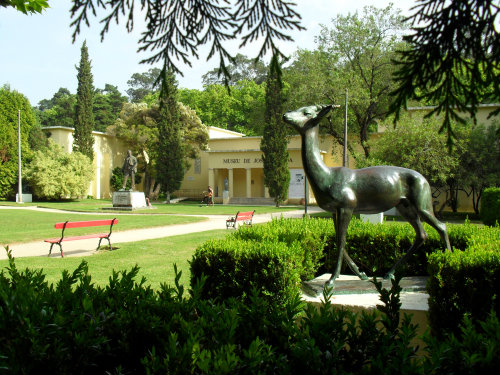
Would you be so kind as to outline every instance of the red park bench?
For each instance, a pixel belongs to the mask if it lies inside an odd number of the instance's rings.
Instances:
[[[100,247],[102,239],[107,239],[109,244],[110,250],[112,249],[110,239],[111,234],[113,225],[117,223],[118,219],[114,218],[114,219],[99,220],[87,221],[81,221],[71,222],[69,221],[57,223],[54,225],[55,229],[62,229],[61,238],[53,238],[44,240],[44,242],[52,243],[51,244],[49,252],[49,257],[51,254],[52,248],[55,243],[60,247],[61,257],[63,257],[62,242],[67,241],[80,240],[94,238],[99,238],[99,243],[96,252]],[[77,236],[65,237],[65,230],[71,228],[89,227],[98,226],[109,226],[109,233],[104,233],[90,234]]]
[[[230,228],[231,227],[235,229],[237,229],[237,225],[239,222],[246,225],[252,225],[252,221],[255,210],[254,211],[244,212],[242,212],[238,211],[236,215],[226,220],[226,229]]]

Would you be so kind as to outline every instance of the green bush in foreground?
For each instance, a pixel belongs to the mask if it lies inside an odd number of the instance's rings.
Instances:
[[[419,356],[412,340],[415,335],[415,328],[406,315],[400,320],[400,288],[396,279],[389,292],[376,283],[383,303],[377,311],[356,314],[331,305],[328,290],[324,294],[325,302],[319,308],[312,305],[305,306],[295,297],[284,301],[278,306],[254,290],[248,297],[248,304],[234,298],[221,301],[201,299],[200,292],[203,280],[187,296],[177,274],[174,288],[163,284],[158,292],[145,285],[144,280],[136,281],[138,267],[129,271],[113,272],[107,286],[100,287],[93,284],[84,261],[73,273],[64,272],[60,281],[54,286],[48,285],[41,271],[18,270],[11,256],[9,267],[0,273],[0,368],[3,373],[21,374],[44,373],[67,374],[286,374],[457,374],[490,373],[499,366],[500,353],[499,322],[494,314],[479,324],[472,324],[466,319],[461,341],[452,336],[441,339],[427,337],[429,355]]]
[[[498,316],[500,312],[500,303],[499,299],[500,293],[500,227],[492,227],[464,226],[468,229],[467,243],[468,247],[464,251],[442,252],[436,252],[429,255],[429,278],[427,287],[429,295],[429,319],[434,334],[439,335],[449,331],[459,334],[459,324],[467,314],[477,320],[485,320],[491,311],[495,311]]]
[[[485,189],[481,198],[481,206],[480,215],[482,222],[486,225],[493,226],[496,222],[500,223],[500,188],[489,188]]]

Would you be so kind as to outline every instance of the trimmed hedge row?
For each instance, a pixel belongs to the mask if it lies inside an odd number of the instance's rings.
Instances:
[[[493,226],[496,222],[500,223],[500,188],[488,188],[484,190],[481,199],[481,206],[480,215],[482,222],[486,225]]]
[[[243,227],[223,240],[210,241],[197,248],[191,262],[191,279],[193,283],[203,275],[207,277],[203,295],[207,298],[224,298],[245,296],[249,294],[252,288],[256,288],[277,301],[300,292],[300,281],[311,279],[320,273],[329,272],[334,269],[337,256],[334,225],[332,219],[277,219],[265,224],[251,227]],[[392,223],[388,225],[373,225],[353,218],[349,227],[346,248],[352,258],[368,276],[382,276],[399,260],[411,245],[415,236],[413,228],[407,223]],[[405,267],[404,274],[419,275],[426,275],[426,254],[445,247],[436,231],[426,225],[429,237],[422,248]],[[454,229],[450,231],[450,238],[457,238],[456,242],[465,245],[467,236],[463,231]],[[350,272],[344,261],[343,272]]]
[[[458,334],[458,328],[465,315],[469,315],[475,319],[484,320],[492,310],[500,315],[500,227],[483,227],[471,226],[465,226],[469,231],[469,236],[467,242],[467,247],[464,251],[444,252],[436,252],[429,255],[429,278],[427,287],[429,295],[429,310],[430,324],[434,335],[440,335],[446,331],[452,331]]]
[[[273,301],[284,301],[291,296],[296,296],[300,291],[300,280],[310,279],[312,275],[332,270],[337,257],[334,241],[334,228],[332,220],[318,219],[305,219],[299,220],[281,219],[262,225],[240,229],[226,240],[210,241],[196,250],[191,263],[192,284],[203,275],[207,278],[202,294],[206,298],[246,298],[254,288]],[[402,275],[431,275],[428,286],[431,326],[436,334],[443,330],[454,330],[457,334],[457,329],[465,314],[484,320],[491,309],[500,314],[499,302],[500,290],[500,228],[472,225],[467,222],[463,225],[448,225],[448,232],[454,252],[440,251],[444,246],[437,232],[425,224],[429,237],[418,253],[414,255],[402,271]],[[382,276],[407,250],[413,241],[415,234],[411,226],[405,223],[387,223],[383,225],[376,225],[353,220],[349,227],[346,248],[353,260],[370,276]]]
[[[497,334],[500,324],[494,315],[478,328],[465,324],[462,341],[452,337],[441,340],[427,338],[429,355],[415,357],[417,349],[410,343],[416,331],[408,319],[399,320],[399,288],[396,281],[389,292],[378,288],[384,305],[376,312],[357,314],[332,307],[329,300],[318,309],[309,304],[305,309],[297,298],[288,299],[278,306],[255,293],[248,296],[248,305],[237,299],[218,301],[202,299],[200,293],[201,281],[187,297],[177,275],[175,288],[163,284],[158,292],[144,285],[145,280],[136,281],[137,266],[130,271],[113,272],[108,285],[102,288],[93,284],[84,261],[72,274],[65,272],[56,286],[48,285],[41,271],[18,271],[11,257],[9,268],[0,274],[0,369],[2,373],[19,374],[227,374],[276,374],[280,375],[311,374],[428,374],[491,373],[500,366],[500,341]]]

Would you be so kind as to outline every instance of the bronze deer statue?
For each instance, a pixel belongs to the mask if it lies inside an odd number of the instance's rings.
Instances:
[[[404,263],[426,241],[427,235],[422,225],[422,220],[437,230],[446,246],[447,250],[451,249],[445,224],[437,220],[433,212],[431,190],[429,183],[421,174],[413,170],[394,166],[377,166],[360,169],[351,169],[343,167],[331,168],[325,165],[320,154],[318,133],[320,120],[332,109],[332,105],[318,105],[287,112],[283,115],[283,119],[300,133],[302,141],[302,160],[304,169],[319,206],[325,210],[332,213],[335,225],[338,257],[335,271],[325,285],[333,287],[340,273],[342,262],[344,258],[354,273],[363,280],[368,278],[361,272],[345,250],[346,234],[353,213],[370,214],[384,212],[394,207],[412,225],[417,235],[411,247],[401,259],[395,263],[384,277],[391,278],[398,266]]]

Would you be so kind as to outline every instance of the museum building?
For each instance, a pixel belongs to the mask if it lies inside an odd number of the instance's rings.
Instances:
[[[271,204],[273,201],[264,185],[263,163],[260,148],[261,136],[246,136],[241,133],[215,127],[208,127],[209,136],[208,150],[201,153],[200,158],[191,161],[191,166],[186,172],[180,189],[174,193],[177,197],[184,197],[201,200],[209,185],[214,189],[216,203],[251,204]],[[127,147],[120,139],[106,133],[94,131],[94,177],[89,183],[88,195],[100,199],[111,198],[113,193],[110,184],[113,169],[122,166],[127,153]],[[289,188],[289,204],[301,203],[305,197],[305,175],[303,169],[301,155],[301,139],[299,134],[291,137],[288,145],[289,157],[289,167],[291,176]],[[342,166],[342,148],[338,146],[331,136],[320,136],[320,148],[323,160],[328,167]],[[42,128],[48,136],[70,153],[73,145],[73,128],[55,126]],[[499,108],[500,104],[485,104],[478,106],[477,123],[491,123],[499,117],[488,117],[491,112]],[[433,107],[416,107],[407,109],[410,113],[429,112]],[[312,191],[308,190],[307,194],[309,202],[316,203]],[[379,127],[379,132],[370,134],[372,139],[385,131]],[[460,203],[467,207],[469,199],[463,198]],[[135,189],[142,191],[142,184],[137,184]],[[227,186],[227,193],[223,192]]]
[[[272,202],[267,189],[264,185],[264,179],[262,155],[260,148],[261,137],[256,136],[248,137],[241,133],[214,127],[208,127],[209,136],[208,150],[201,153],[200,158],[191,161],[191,166],[186,172],[180,189],[174,194],[178,197],[186,197],[195,199],[202,198],[209,185],[214,189],[216,203],[260,204]],[[120,139],[105,133],[94,131],[94,179],[90,181],[88,195],[100,199],[111,198],[113,192],[110,185],[110,179],[114,168],[122,166],[127,152],[127,147]],[[289,190],[289,203],[298,203],[305,198],[305,180],[301,156],[301,142],[300,135],[291,136],[288,146],[291,178]],[[55,126],[42,128],[50,138],[63,147],[65,151],[71,152],[73,144],[73,128]],[[321,152],[325,164],[332,167],[341,165],[342,161],[341,149],[336,153],[332,154],[333,140],[329,135],[320,139]],[[314,197],[310,191],[308,198],[314,202]],[[139,184],[135,188],[140,191],[143,185]],[[226,186],[227,193],[223,194]]]

